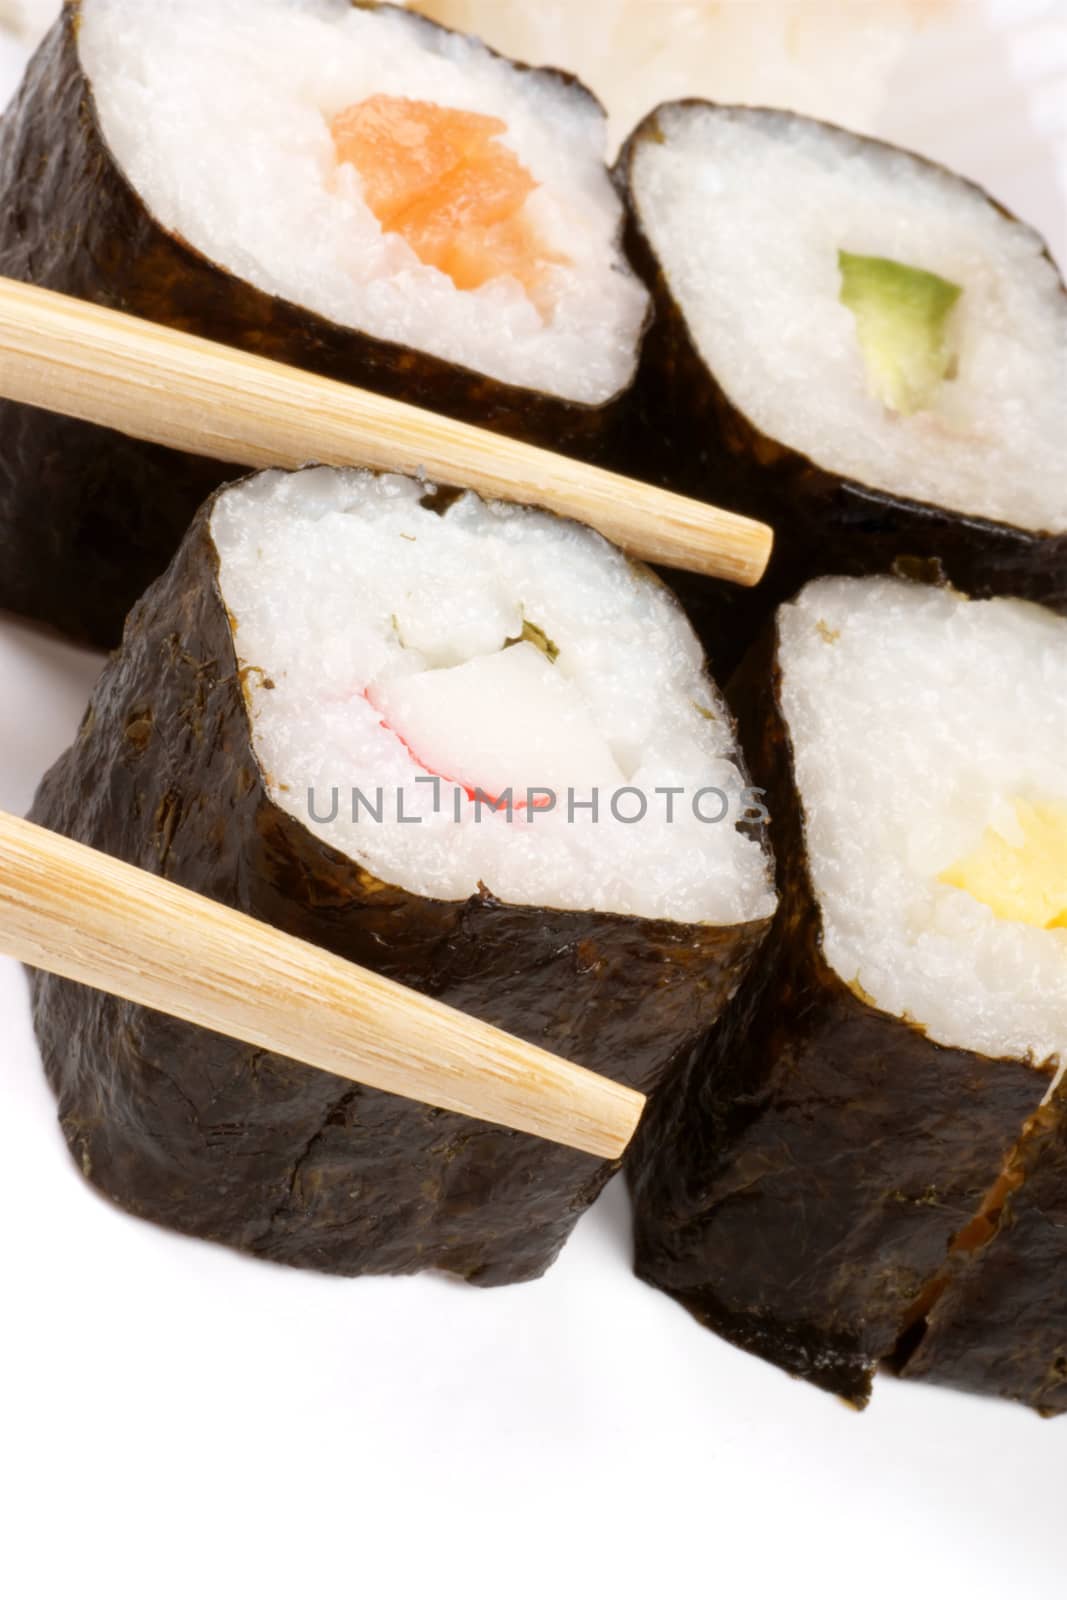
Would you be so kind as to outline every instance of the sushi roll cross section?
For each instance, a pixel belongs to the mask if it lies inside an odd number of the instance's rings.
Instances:
[[[903,150],[789,112],[693,102],[664,105],[638,127],[620,157],[618,176],[630,200],[630,252],[655,293],[657,319],[645,349],[639,381],[645,466],[649,476],[766,519],[777,529],[777,547],[768,584],[754,597],[689,580],[682,590],[696,617],[705,614],[719,670],[731,667],[775,605],[817,574],[888,572],[898,563],[927,562],[968,594],[1013,594],[1067,611],[1067,293],[1040,237],[966,180]]]
[[[1067,619],[1017,599],[971,600],[954,591],[886,577],[817,579],[779,611],[773,631],[748,657],[733,685],[744,749],[770,806],[781,903],[762,958],[671,1095],[653,1104],[629,1159],[637,1216],[637,1269],[720,1333],[794,1373],[863,1405],[877,1363],[1050,1407],[1067,1405],[1067,1266],[1063,1096],[1055,1087],[1067,1060]]]
[[[71,0],[28,69],[20,94],[0,124],[0,272],[232,345],[584,458],[608,460],[617,448],[650,301],[622,251],[623,208],[604,163],[605,118],[595,99],[569,76],[508,62],[478,42],[395,7],[304,0]],[[168,562],[201,500],[236,470],[13,403],[0,404],[0,603],[100,645],[116,644],[128,606]]]
[[[291,932],[644,1092],[656,1091],[698,1044],[746,973],[776,907],[772,867],[728,714],[685,616],[665,585],[591,531],[540,512],[439,491],[414,479],[317,468],[259,474],[221,492],[203,508],[170,568],[131,613],[123,645],[105,670],[76,742],[42,783],[33,820]],[[346,1274],[440,1268],[487,1285],[539,1276],[617,1165],[350,1083],[55,977],[34,976],[35,1022],[66,1139],[88,1179],[131,1212],[283,1262]]]

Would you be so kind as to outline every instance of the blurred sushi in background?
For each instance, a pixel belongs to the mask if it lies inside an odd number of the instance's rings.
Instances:
[[[829,6],[817,0],[598,0],[595,6],[576,5],[567,0],[416,0],[415,8],[453,27],[477,33],[493,46],[523,60],[556,64],[577,73],[609,108],[611,145],[615,150],[639,121],[660,103],[690,96],[783,106],[818,116],[828,116],[864,131],[872,131],[894,69],[908,45],[930,25],[964,8],[948,0],[881,0],[874,4]]]
[[[32,47],[37,44],[54,21],[59,12],[63,0],[0,0],[0,30]]]

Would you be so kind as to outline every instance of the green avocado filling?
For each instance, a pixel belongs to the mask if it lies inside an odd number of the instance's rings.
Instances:
[[[889,409],[906,416],[932,405],[939,386],[949,375],[956,359],[948,335],[948,320],[963,288],[932,273],[881,257],[857,255],[841,250],[838,255],[841,278],[840,302],[852,312],[872,391]]]

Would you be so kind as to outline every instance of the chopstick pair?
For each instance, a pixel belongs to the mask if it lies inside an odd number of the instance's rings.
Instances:
[[[346,1078],[542,1137],[608,1159],[622,1154],[642,1113],[644,1096],[219,904],[22,820],[0,813],[0,953]],[[772,532],[761,524],[449,419],[195,337],[34,287],[0,278],[0,396],[113,428],[150,442],[249,466],[297,467],[308,461],[426,475],[488,496],[533,503],[592,526],[636,557],[749,585],[759,582],[769,560]]]

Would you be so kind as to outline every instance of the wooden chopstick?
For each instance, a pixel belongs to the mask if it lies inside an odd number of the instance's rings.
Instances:
[[[413,991],[182,887],[0,811],[0,954],[372,1087],[495,1123],[610,1159],[623,1154],[642,1112],[644,1096]]]
[[[766,525],[378,395],[66,296],[0,277],[0,396],[117,429],[135,437],[224,461],[256,466],[296,467],[309,462],[411,473],[421,470],[435,481],[472,488],[484,496],[532,503],[590,525],[637,558],[753,586],[764,575],[773,537]]]

